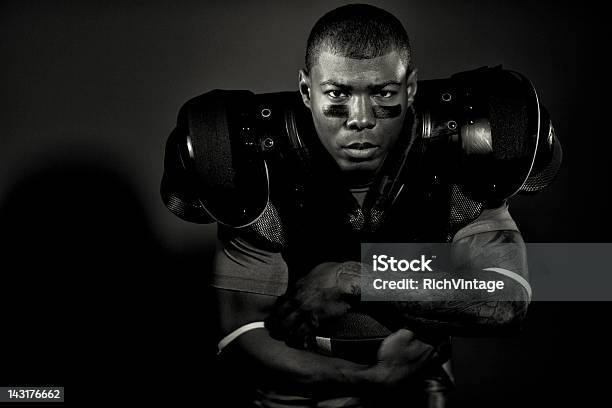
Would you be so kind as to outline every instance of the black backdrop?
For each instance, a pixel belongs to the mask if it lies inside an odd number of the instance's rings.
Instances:
[[[245,89],[262,92],[297,89],[297,71],[302,65],[305,40],[315,19],[342,1],[243,1],[227,0],[219,3],[143,1],[125,3],[116,1],[0,1],[0,258],[2,323],[0,327],[0,385],[32,384],[84,385],[107,393],[84,392],[90,399],[112,398],[113,392],[129,398],[187,398],[180,384],[195,386],[205,402],[223,395],[225,380],[204,380],[205,375],[218,370],[213,357],[216,335],[208,279],[216,227],[192,225],[181,221],[165,210],[158,193],[165,138],[172,127],[178,107],[190,97],[214,88]],[[516,197],[510,208],[527,242],[609,242],[610,163],[607,150],[608,74],[604,57],[608,48],[606,12],[593,2],[386,1],[370,2],[394,13],[405,25],[413,42],[415,63],[422,79],[444,77],[458,71],[496,63],[523,73],[534,82],[553,119],[566,155],[557,183],[534,198]],[[611,308],[608,303],[533,303],[524,333],[511,339],[456,339],[455,364],[459,387],[453,398],[459,406],[510,406],[571,398],[591,398],[604,391],[592,385],[608,375],[594,371],[607,365],[603,335]],[[111,388],[120,384],[140,384],[138,391]]]

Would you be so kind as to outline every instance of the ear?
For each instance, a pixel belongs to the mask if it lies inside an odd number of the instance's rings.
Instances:
[[[417,91],[417,69],[415,68],[411,70],[412,71],[408,74],[407,81],[407,102],[408,106],[412,105],[415,96]]]
[[[299,91],[302,97],[303,102],[306,107],[310,109],[311,107],[310,91],[311,85],[310,78],[306,70],[302,69],[303,70],[299,70]]]

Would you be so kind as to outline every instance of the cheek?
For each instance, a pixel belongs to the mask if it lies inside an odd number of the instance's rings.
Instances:
[[[336,134],[342,127],[348,116],[348,107],[344,105],[313,104],[312,109],[312,113],[315,126],[321,137],[325,136],[329,138]]]
[[[336,136],[338,134],[344,120],[340,119],[333,119],[326,117],[320,109],[318,112],[313,111],[313,118],[314,126],[318,136],[322,143],[326,146],[331,147]]]
[[[402,106],[398,104],[398,105],[387,106],[375,105],[373,109],[374,116],[378,119],[388,119],[400,117],[402,114]]]
[[[394,118],[390,118],[383,120],[378,121],[379,130],[380,134],[384,137],[384,144],[388,147],[394,144],[400,135],[403,130],[404,114]]]

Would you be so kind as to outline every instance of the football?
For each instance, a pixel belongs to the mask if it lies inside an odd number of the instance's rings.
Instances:
[[[340,318],[327,322],[318,329],[316,339],[317,351],[323,354],[344,359],[358,363],[365,364],[372,364],[376,362],[377,351],[382,341],[394,331],[383,324],[370,315],[362,312],[351,311]]]

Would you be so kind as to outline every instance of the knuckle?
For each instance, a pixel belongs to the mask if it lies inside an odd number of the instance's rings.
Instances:
[[[414,332],[411,331],[407,329],[401,329],[396,333],[399,335],[403,336],[406,341],[416,341]]]

